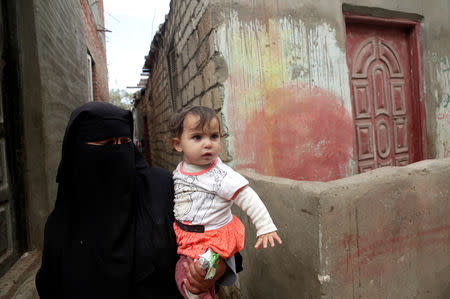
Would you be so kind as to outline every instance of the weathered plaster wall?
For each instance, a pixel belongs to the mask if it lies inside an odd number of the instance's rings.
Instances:
[[[266,174],[301,180],[332,180],[353,174],[353,134],[348,75],[345,52],[342,42],[337,41],[336,22],[325,14],[320,17],[320,11],[335,11],[342,15],[338,3],[315,4],[308,1],[214,1],[213,9],[215,16],[222,21],[217,28],[215,38],[217,50],[222,54],[228,67],[228,80],[224,81],[226,122],[231,132],[230,145],[234,165],[240,168],[249,167]],[[311,14],[316,15],[312,21]]]
[[[300,182],[286,179],[262,176],[250,171],[241,172],[250,180],[250,184],[259,194],[267,206],[284,242],[281,246],[269,249],[254,250],[255,230],[251,222],[240,210],[234,210],[246,226],[247,235],[244,252],[244,271],[239,275],[242,293],[249,298],[446,298],[450,295],[450,194],[450,159],[440,160],[428,160],[402,167],[385,167],[363,174],[326,183],[314,182]]]
[[[18,2],[19,19],[19,42],[21,55],[20,60],[22,86],[24,126],[24,144],[26,160],[25,167],[25,178],[27,190],[26,211],[28,234],[28,244],[30,248],[38,248],[42,246],[45,220],[52,209],[56,197],[57,185],[55,179],[60,158],[61,146],[65,128],[70,114],[74,108],[87,101],[88,88],[87,81],[86,47],[80,3],[79,1],[66,1],[60,0],[51,2],[35,0],[31,6],[29,1],[22,0]]]
[[[227,125],[230,130],[229,148],[233,157],[232,164],[238,167],[250,167],[262,173],[296,179],[327,181],[356,173],[353,157],[353,136],[351,114],[351,102],[345,53],[345,25],[343,19],[343,4],[361,6],[353,9],[357,13],[375,16],[419,20],[424,17],[421,44],[424,48],[425,81],[421,91],[425,96],[419,100],[426,101],[427,130],[429,134],[428,143],[430,158],[442,158],[449,155],[448,99],[447,95],[448,77],[450,65],[446,67],[447,56],[440,56],[435,52],[430,52],[430,47],[445,51],[448,47],[448,22],[449,2],[444,0],[434,5],[425,5],[423,1],[349,1],[341,2],[307,1],[243,1],[212,1],[213,16],[216,20],[215,49],[224,57],[228,78],[224,82],[224,112]]]
[[[437,0],[436,4],[428,5],[426,1],[383,1],[321,1],[267,0],[261,1],[239,0],[184,1],[174,0],[166,22],[153,42],[146,64],[151,73],[142,107],[149,120],[152,161],[158,166],[173,168],[181,157],[171,151],[168,139],[167,121],[172,112],[186,105],[206,105],[214,108],[222,120],[229,137],[225,139],[222,158],[237,168],[252,168],[263,174],[285,177],[300,180],[330,181],[357,173],[354,152],[354,137],[348,68],[346,60],[344,11],[378,17],[407,19],[422,22],[420,40],[423,53],[421,69],[423,82],[419,86],[421,95],[418,101],[424,101],[426,121],[427,140],[423,140],[428,150],[428,158],[443,158],[450,155],[449,109],[450,105],[449,81],[450,61],[448,50],[450,46],[448,13],[450,4],[445,0]],[[169,63],[169,55],[173,49],[174,63]]]

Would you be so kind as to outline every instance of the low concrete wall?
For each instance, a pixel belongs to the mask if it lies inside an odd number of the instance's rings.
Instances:
[[[271,249],[254,250],[255,229],[244,214],[236,209],[235,213],[243,220],[247,230],[246,246],[244,250],[244,271],[240,274],[241,290],[244,297],[257,298],[450,298],[450,163],[450,159],[424,161],[403,167],[385,167],[363,174],[326,183],[296,181],[259,175],[249,171],[242,171],[266,204],[279,230],[284,244]]]

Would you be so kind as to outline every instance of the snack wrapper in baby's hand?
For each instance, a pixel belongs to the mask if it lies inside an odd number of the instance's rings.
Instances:
[[[201,265],[202,269],[206,270],[207,272],[205,276],[205,279],[212,279],[215,275],[216,271],[219,261],[219,254],[215,253],[211,248],[208,248],[206,252],[204,254],[200,255],[199,261]]]

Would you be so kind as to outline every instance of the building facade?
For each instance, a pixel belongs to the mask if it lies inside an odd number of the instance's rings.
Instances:
[[[103,14],[103,1],[79,0],[64,1],[18,0],[1,1],[0,28],[1,74],[0,107],[0,278],[8,270],[25,251],[42,248],[44,225],[48,215],[53,208],[57,192],[56,173],[60,158],[61,146],[66,124],[73,109],[89,100],[108,101],[108,95]],[[0,292],[1,298],[8,289],[2,285]]]
[[[445,0],[434,1],[432,5],[425,1],[338,1],[324,2],[308,0],[300,1],[285,0],[281,1],[194,1],[172,0],[170,12],[152,43],[144,67],[149,73],[145,94],[139,105],[148,123],[152,164],[172,169],[182,158],[170,148],[167,122],[170,114],[186,105],[204,105],[215,109],[222,121],[228,137],[223,141],[222,159],[238,169],[251,168],[262,174],[299,180],[328,181],[353,175],[384,166],[401,166],[425,159],[449,157],[450,133],[448,117],[450,104],[449,23],[450,3]]]

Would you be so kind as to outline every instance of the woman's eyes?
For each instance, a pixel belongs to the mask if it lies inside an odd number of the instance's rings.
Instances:
[[[112,138],[104,140],[91,142],[87,142],[87,144],[93,145],[97,145],[101,146],[117,144],[125,144],[130,143],[132,142],[131,138],[127,137],[121,137],[119,138]]]
[[[125,137],[121,138],[119,138],[120,143],[123,144],[131,143],[132,142],[131,138]]]

